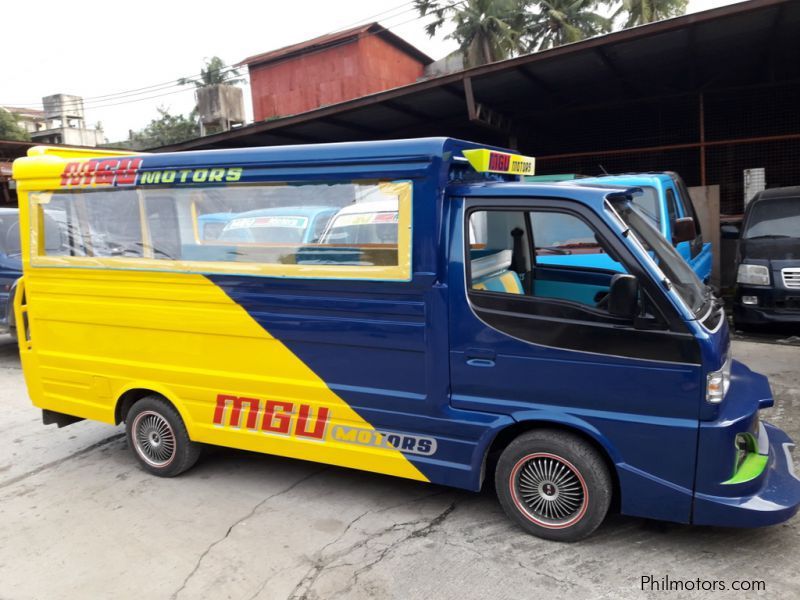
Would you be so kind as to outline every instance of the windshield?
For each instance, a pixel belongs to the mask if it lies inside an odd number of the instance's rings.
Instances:
[[[308,224],[308,218],[300,216],[260,216],[252,217],[236,218],[226,225],[218,240],[222,241],[268,243],[301,243]]]
[[[336,217],[323,238],[324,243],[335,244],[392,244],[397,243],[397,232],[398,212],[385,212],[344,214]]]
[[[752,207],[743,236],[744,239],[767,238],[800,238],[800,198],[786,198],[763,201],[759,201]]]
[[[645,215],[654,222],[657,226],[661,220],[660,216],[658,192],[653,186],[636,186],[637,188],[643,190],[633,198],[633,202],[641,211]],[[630,188],[619,185],[611,185],[591,183],[583,183],[578,181],[573,183],[589,187],[598,187],[623,191]]]
[[[709,297],[706,287],[673,247],[653,226],[651,221],[627,198],[611,200],[611,205],[629,228],[665,276],[667,283],[671,284],[684,302],[697,318],[705,312]]]
[[[11,258],[15,258],[21,255],[20,229],[18,212],[0,215],[0,252]],[[56,249],[60,248],[62,241],[60,221],[57,220],[59,215],[57,211],[48,211],[44,216],[44,224],[48,238],[48,249]]]
[[[9,212],[5,214],[0,214],[0,251],[8,256],[16,256],[20,254],[19,227],[18,223],[19,219],[18,214]]]

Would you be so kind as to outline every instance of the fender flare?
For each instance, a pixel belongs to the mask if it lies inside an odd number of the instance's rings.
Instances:
[[[118,389],[115,394],[114,413],[116,416],[122,400],[128,393],[139,390],[151,392],[159,395],[166,399],[176,409],[184,423],[190,435],[194,428],[194,422],[190,417],[185,405],[178,395],[173,392],[170,388],[158,383],[147,381],[129,381],[126,385]],[[124,420],[124,415],[120,415],[120,420]]]
[[[586,421],[574,415],[568,413],[546,410],[526,410],[524,411],[516,411],[510,415],[516,423],[524,424],[531,423],[545,425],[550,424],[564,428],[575,430],[589,438],[601,448],[602,448],[615,468],[625,462],[618,451],[598,429]]]

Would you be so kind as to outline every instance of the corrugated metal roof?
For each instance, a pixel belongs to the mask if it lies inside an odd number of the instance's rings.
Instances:
[[[43,110],[21,107],[7,106],[3,105],[5,106],[0,107],[4,109],[9,112],[20,115],[27,115],[44,118],[45,114]]]
[[[238,65],[246,65],[250,67],[280,60],[320,50],[356,39],[363,35],[377,35],[389,43],[397,47],[418,60],[424,64],[430,64],[433,60],[421,51],[378,23],[375,22],[332,33],[274,50],[249,57],[241,61]]]
[[[422,81],[291,116],[256,123],[225,132],[168,146],[159,150],[219,148],[442,135],[506,145],[509,138],[490,126],[469,119],[468,87],[472,90],[474,101],[513,119],[515,131],[524,123],[534,130],[559,126],[551,122],[553,113],[593,106],[745,86],[761,85],[800,79],[800,0],[752,0],[628,29],[547,50]]]

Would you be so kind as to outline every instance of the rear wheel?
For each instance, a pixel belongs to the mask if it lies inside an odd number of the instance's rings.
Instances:
[[[191,468],[197,461],[200,455],[201,446],[190,440],[185,426],[180,416],[173,406],[160,397],[155,395],[142,398],[132,405],[126,418],[126,432],[129,445],[139,462],[148,471],[161,477],[173,477]]]
[[[577,435],[555,430],[536,430],[524,434],[515,439],[501,454],[495,474],[495,481],[498,497],[507,515],[529,533],[546,539],[568,542],[578,541],[588,536],[602,523],[609,509],[613,490],[612,480],[605,462],[596,450]]]

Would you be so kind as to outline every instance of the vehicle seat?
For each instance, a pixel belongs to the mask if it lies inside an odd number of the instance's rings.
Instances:
[[[524,294],[524,289],[516,272],[509,270],[512,259],[512,250],[504,250],[471,261],[472,289],[517,294]]]

